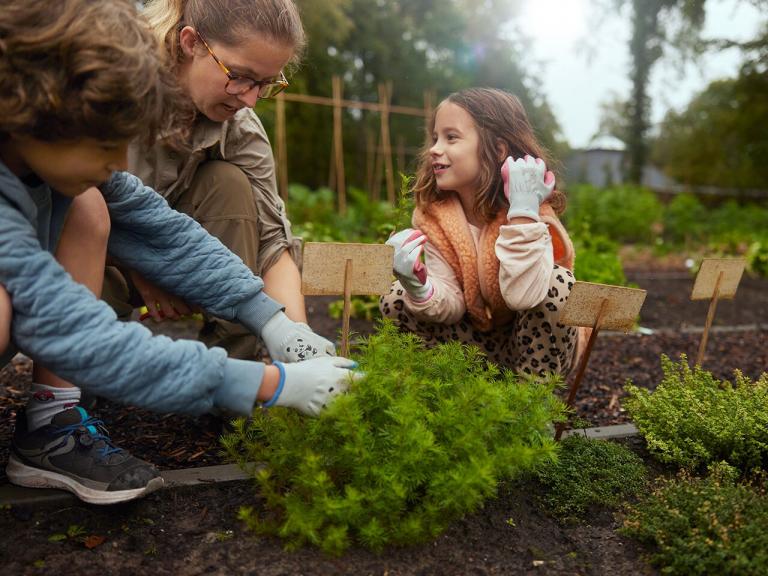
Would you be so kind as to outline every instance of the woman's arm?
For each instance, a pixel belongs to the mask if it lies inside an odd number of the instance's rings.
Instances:
[[[6,349],[10,342],[10,330],[12,315],[12,306],[10,297],[4,287],[0,284],[0,356]]]
[[[297,322],[307,322],[305,303],[304,297],[301,292],[301,276],[297,266],[291,257],[289,251],[284,250],[275,264],[265,271],[263,277],[264,285],[264,292],[272,298],[285,306],[285,312],[288,317]]]

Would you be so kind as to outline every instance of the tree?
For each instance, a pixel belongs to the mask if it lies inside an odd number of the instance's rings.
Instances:
[[[689,104],[683,112],[669,112],[662,124],[660,134],[654,146],[654,158],[658,164],[662,165],[669,176],[683,183],[694,185],[713,185],[731,188],[768,188],[768,135],[764,129],[768,124],[768,75],[746,66],[738,78],[713,82]]]

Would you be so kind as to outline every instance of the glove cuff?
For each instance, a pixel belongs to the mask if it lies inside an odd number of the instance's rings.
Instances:
[[[507,220],[518,217],[522,217],[529,218],[537,222],[541,222],[541,218],[538,211],[534,211],[528,208],[512,208],[511,206],[507,214]]]
[[[268,408],[274,406],[278,399],[284,387],[286,375],[285,370],[283,363],[278,361],[274,361],[273,363],[278,369],[280,374],[278,385],[275,392],[270,400],[262,404],[263,407]]]
[[[428,277],[426,283],[417,288],[412,286],[405,288],[411,298],[417,303],[423,303],[431,299],[434,293],[434,287]]]

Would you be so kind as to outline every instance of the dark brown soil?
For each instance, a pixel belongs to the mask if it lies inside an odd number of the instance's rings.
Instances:
[[[13,509],[0,511],[0,530],[4,535],[0,548],[0,561],[4,574],[126,574],[188,575],[195,574],[337,575],[505,575],[518,574],[635,576],[656,573],[643,563],[636,544],[616,534],[617,521],[608,510],[598,511],[586,525],[562,526],[541,511],[536,502],[536,486],[522,483],[503,487],[501,497],[487,503],[485,508],[459,521],[433,543],[405,548],[389,548],[379,555],[355,547],[340,558],[329,557],[312,548],[290,553],[283,551],[281,542],[271,538],[256,538],[236,518],[240,505],[254,505],[254,493],[248,484],[241,482],[155,494],[141,501],[107,508],[79,505],[63,509]],[[82,528],[82,535],[57,542],[48,540],[56,534],[64,534],[73,524]],[[85,545],[99,543],[90,550]]]
[[[596,511],[587,525],[564,527],[542,513],[535,501],[536,486],[515,485],[481,511],[455,524],[448,532],[431,545],[387,550],[380,556],[354,549],[340,559],[327,558],[312,549],[286,555],[276,540],[253,538],[235,518],[239,505],[253,504],[253,490],[245,482],[155,494],[144,501],[105,509],[79,505],[61,510],[0,510],[0,561],[5,573],[96,573],[218,574],[241,573],[278,574],[638,574],[653,573],[639,560],[636,546],[614,534],[616,522],[608,511]],[[661,278],[638,273],[630,278],[649,292],[639,323],[655,333],[622,335],[603,333],[597,339],[577,402],[577,415],[597,425],[627,422],[621,402],[625,380],[653,389],[660,379],[660,354],[695,356],[702,334],[686,330],[704,325],[708,304],[688,301],[693,279],[676,272],[664,272]],[[221,422],[213,417],[193,418],[153,413],[100,400],[96,413],[105,420],[118,444],[165,469],[222,463],[217,443]],[[729,378],[737,367],[754,379],[768,367],[768,280],[744,279],[737,300],[718,304],[715,327],[752,326],[747,330],[711,332],[704,367],[722,378]],[[0,371],[0,471],[4,467],[14,418],[30,382],[30,364],[23,360]],[[319,333],[335,338],[341,322],[327,316],[328,297],[308,300],[311,326]],[[80,538],[51,543],[47,538],[73,525],[83,526],[85,536],[105,537],[103,542],[88,550]],[[363,335],[371,331],[372,323],[353,320],[352,330]]]

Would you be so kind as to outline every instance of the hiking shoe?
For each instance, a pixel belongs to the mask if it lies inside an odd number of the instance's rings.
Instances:
[[[38,488],[58,488],[70,491],[83,501],[94,504],[111,504],[139,498],[162,487],[163,479],[152,465],[132,456],[126,451],[113,445],[101,420],[89,416],[82,407],[77,406],[56,414],[50,423],[30,433],[27,429],[27,422],[23,410],[17,414],[16,425],[6,474],[12,483],[22,486]]]

